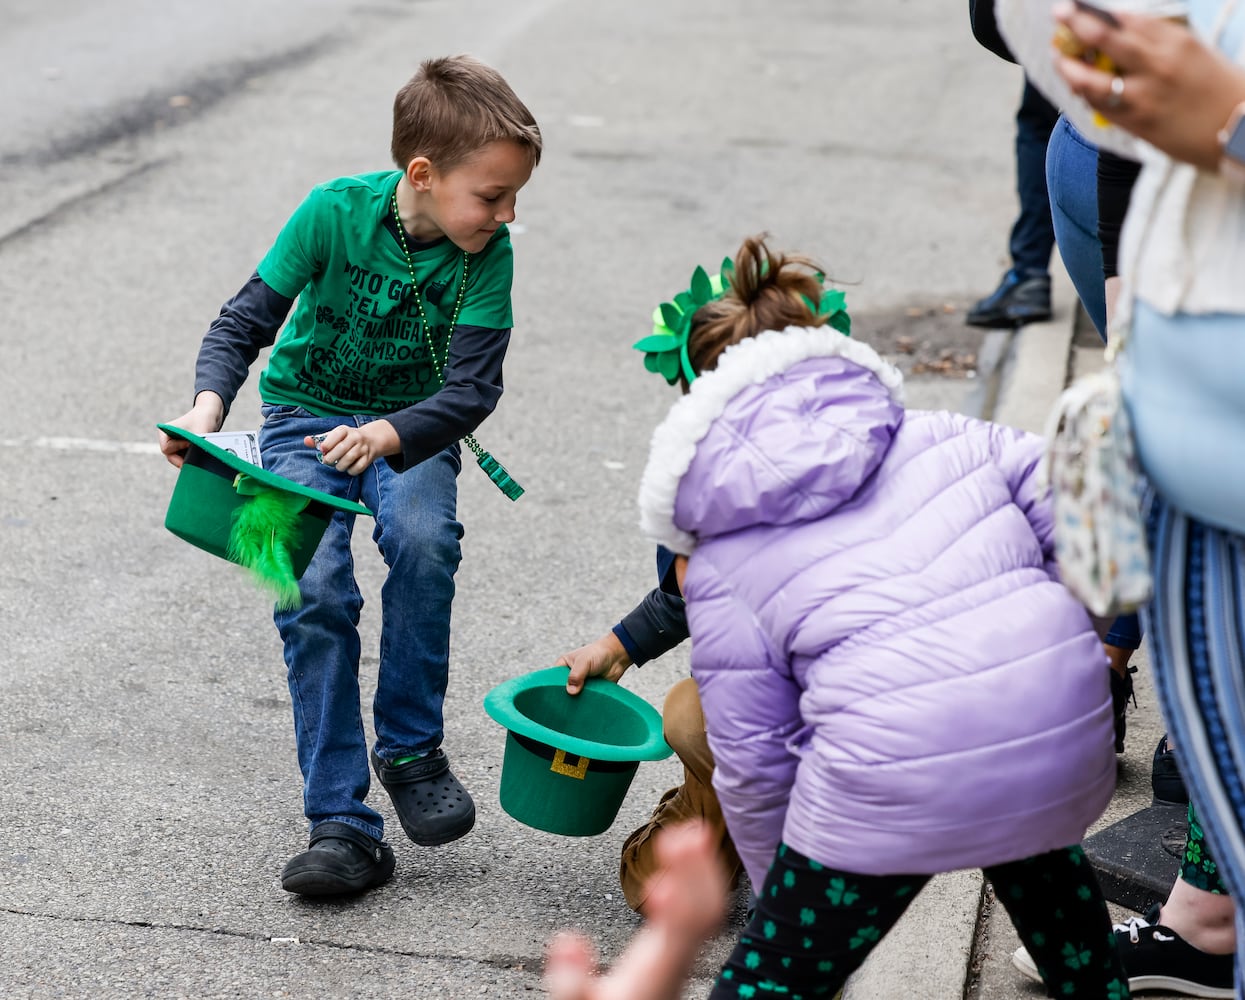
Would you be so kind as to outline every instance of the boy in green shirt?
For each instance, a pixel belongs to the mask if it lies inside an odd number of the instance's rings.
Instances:
[[[468,56],[428,60],[395,97],[392,153],[399,170],[341,178],[316,187],[288,221],[246,285],[222,309],[199,349],[193,408],[172,423],[198,435],[217,431],[261,349],[274,345],[259,382],[263,416],[260,444],[264,467],[305,485],[362,503],[375,513],[374,538],[389,570],[383,587],[379,670],[373,710],[377,741],[369,756],[409,838],[420,845],[444,844],[469,832],[476,810],[441,749],[452,601],[462,528],[455,516],[459,445],[493,410],[502,391],[502,365],[511,332],[512,252],[506,225],[515,218],[516,196],[541,158],[542,139],[534,118],[498,73]],[[394,852],[383,839],[383,819],[366,802],[369,754],[359,709],[360,595],[353,573],[350,540],[355,515],[337,513],[299,583],[302,606],[273,614],[284,643],[310,838],[309,847],[284,866],[283,888],[307,896],[356,892],[381,884],[393,874]],[[187,442],[161,433],[161,449],[179,467]]]

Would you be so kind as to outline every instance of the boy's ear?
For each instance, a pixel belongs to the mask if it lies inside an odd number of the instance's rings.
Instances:
[[[424,192],[428,190],[431,182],[432,168],[431,161],[426,157],[420,156],[412,159],[407,165],[405,172],[406,179],[412,188],[418,192]]]

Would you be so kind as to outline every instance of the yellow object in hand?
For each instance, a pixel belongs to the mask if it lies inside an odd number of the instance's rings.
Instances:
[[[1052,42],[1052,46],[1065,56],[1080,60],[1103,72],[1114,73],[1117,68],[1110,57],[1098,50],[1088,46],[1065,25],[1061,24],[1056,27]],[[1103,128],[1110,127],[1110,122],[1100,113],[1094,110],[1093,121],[1096,126]]]

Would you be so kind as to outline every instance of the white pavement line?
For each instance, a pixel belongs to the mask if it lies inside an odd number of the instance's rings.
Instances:
[[[159,447],[155,442],[132,442],[66,437],[38,437],[25,439],[0,439],[0,449],[32,449],[52,451],[75,451],[128,454],[146,454],[157,455],[161,454]]]

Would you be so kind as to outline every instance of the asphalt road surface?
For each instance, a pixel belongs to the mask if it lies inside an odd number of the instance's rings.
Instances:
[[[998,280],[1013,210],[1011,120],[1020,78],[972,42],[960,0],[772,0],[684,0],[420,0],[416,2],[27,2],[0,5],[0,622],[0,995],[7,997],[504,997],[536,995],[542,943],[556,927],[580,925],[614,956],[637,924],[616,887],[617,847],[679,773],[675,763],[643,764],[613,829],[576,841],[520,827],[496,803],[504,734],[481,709],[488,689],[606,631],[653,583],[652,551],[636,530],[635,496],[651,430],[675,397],[629,347],[648,331],[652,308],[756,231],[822,259],[860,314],[961,303]],[[392,884],[359,899],[314,905],[280,891],[280,866],[306,843],[281,650],[264,600],[238,569],[179,542],[161,525],[175,473],[155,452],[155,425],[187,409],[195,354],[206,324],[245,279],[309,186],[334,176],[386,167],[391,97],[424,57],[467,51],[498,65],[539,118],[546,156],[519,200],[514,332],[504,400],[478,436],[528,490],[512,505],[472,466],[462,471],[460,508],[467,530],[455,615],[445,749],[480,807],[472,835],[438,850],[415,849],[392,824],[399,868]],[[364,529],[355,541],[364,608],[364,705],[375,675],[380,561]],[[679,650],[623,681],[655,705],[687,666]],[[916,404],[969,407],[970,379],[913,380]],[[243,430],[260,422],[252,378],[226,424]],[[689,995],[701,995],[730,937],[708,946]]]

